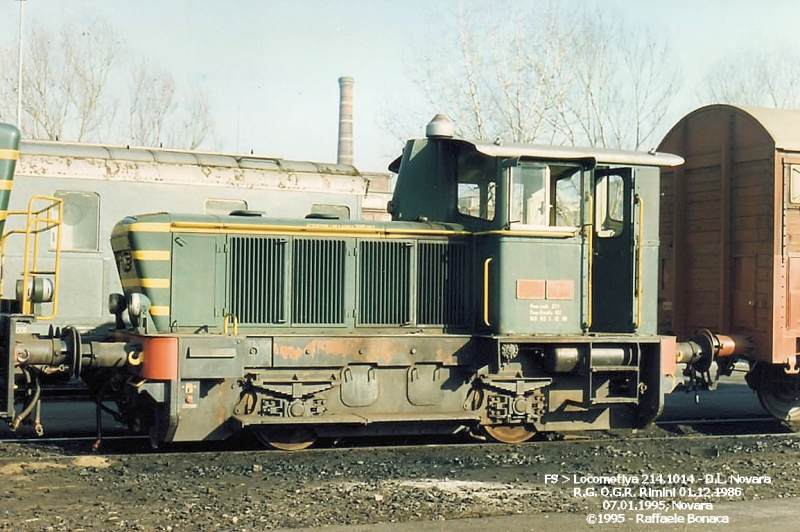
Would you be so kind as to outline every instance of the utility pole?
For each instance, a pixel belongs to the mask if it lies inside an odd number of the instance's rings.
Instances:
[[[24,4],[25,0],[18,0],[20,5],[19,22],[19,32],[18,39],[19,43],[18,58],[17,102],[17,111],[16,115],[17,122],[16,124],[17,128],[21,130],[22,114],[22,87],[23,65],[23,26]]]

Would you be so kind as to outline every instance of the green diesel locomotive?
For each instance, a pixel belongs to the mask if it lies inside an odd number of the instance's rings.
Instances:
[[[108,306],[116,321],[110,331],[84,335],[72,330],[37,332],[33,315],[8,313],[2,316],[5,390],[24,372],[28,382],[44,371],[67,370],[87,381],[99,404],[115,399],[119,419],[150,433],[154,443],[224,438],[246,427],[277,448],[300,449],[321,437],[445,433],[468,430],[508,444],[525,441],[538,432],[644,427],[659,415],[665,394],[675,388],[677,361],[709,365],[713,356],[734,353],[735,341],[708,333],[686,343],[656,333],[657,315],[660,168],[682,164],[682,158],[669,154],[469,141],[453,137],[453,126],[439,114],[427,127],[427,138],[411,140],[390,168],[398,174],[388,222],[340,220],[331,214],[312,214],[303,219],[270,219],[251,212],[233,212],[228,216],[157,213],[125,218],[113,230],[111,242],[124,293],[112,296]],[[0,411],[14,418],[14,393],[8,391]]]

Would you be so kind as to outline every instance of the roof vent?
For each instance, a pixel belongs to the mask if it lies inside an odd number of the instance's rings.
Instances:
[[[240,210],[236,210],[230,211],[229,216],[253,217],[265,217],[267,212],[255,210]]]
[[[429,138],[435,138],[439,137],[450,138],[454,136],[454,124],[443,114],[436,114],[426,127],[426,136]]]

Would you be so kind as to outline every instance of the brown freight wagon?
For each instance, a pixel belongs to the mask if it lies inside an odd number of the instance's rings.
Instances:
[[[662,169],[661,192],[659,330],[685,339],[702,329],[749,338],[752,348],[747,356],[753,364],[748,379],[766,409],[774,416],[794,422],[800,421],[800,378],[797,374],[800,345],[800,110],[783,110],[725,105],[712,105],[695,110],[680,120],[665,137],[657,150],[682,156],[686,160],[683,166]]]

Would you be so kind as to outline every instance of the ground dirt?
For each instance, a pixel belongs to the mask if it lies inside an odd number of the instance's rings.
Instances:
[[[262,451],[246,445],[227,449],[180,446],[153,452],[130,453],[108,445],[98,453],[90,453],[90,443],[63,445],[0,443],[0,530],[78,531],[82,530],[235,531],[349,526],[356,530],[378,530],[376,523],[387,523],[382,530],[452,530],[435,524],[463,520],[454,530],[501,530],[534,521],[503,521],[515,517],[570,516],[574,522],[584,526],[588,515],[623,513],[630,524],[637,514],[717,516],[721,511],[730,514],[728,503],[759,504],[800,497],[796,474],[800,459],[800,438],[790,433],[773,436],[709,436],[679,428],[635,434],[604,434],[600,439],[532,442],[514,446],[495,444],[460,444],[332,448],[296,452]],[[671,501],[712,503],[713,510],[675,509]],[[726,526],[699,525],[685,530],[737,530],[735,520]],[[641,497],[643,481],[650,487],[676,489]],[[633,497],[608,491],[626,486],[634,488]],[[610,508],[622,499],[635,508]],[[494,518],[470,529],[475,518]],[[417,521],[420,527],[390,528]],[[525,530],[546,530],[545,526],[526,525]],[[664,511],[652,501],[665,501]],[[782,505],[772,505],[780,515]],[[634,525],[631,530],[651,529]]]

